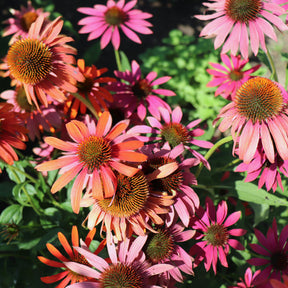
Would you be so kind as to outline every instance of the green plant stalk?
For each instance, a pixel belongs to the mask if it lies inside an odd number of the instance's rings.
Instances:
[[[98,121],[99,117],[99,116],[91,103],[86,99],[79,94],[77,93],[72,93],[72,95],[86,106],[91,112],[95,117]]]
[[[266,54],[270,64],[272,70],[271,74],[271,78],[275,80],[277,82],[278,82],[278,78],[274,62],[272,57],[270,53],[268,48],[267,47],[267,52]]]
[[[122,71],[122,63],[121,65],[119,50],[116,50],[114,47],[115,58],[118,69],[118,71]]]
[[[216,143],[215,143],[213,147],[210,148],[206,154],[204,158],[207,160],[211,157],[216,150],[222,145],[231,141],[233,139],[231,135],[224,138],[223,138]],[[197,170],[195,174],[195,177],[198,178],[204,166],[203,162],[200,162],[200,163]]]
[[[22,188],[22,189],[30,203],[31,206],[37,215],[41,215],[42,213],[37,209],[33,203],[33,202],[28,192],[25,187],[24,185]],[[15,172],[15,171],[12,170],[12,172],[17,180],[17,183],[20,184],[21,182],[21,181],[18,176]],[[21,172],[23,172],[22,170]]]
[[[9,165],[9,167],[10,169],[18,172],[21,173],[32,182],[35,184],[37,183],[37,180],[35,178],[28,174],[24,171],[23,171],[16,167],[11,165]],[[18,179],[18,176],[17,177]]]

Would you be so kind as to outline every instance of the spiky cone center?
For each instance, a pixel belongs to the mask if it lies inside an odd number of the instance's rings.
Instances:
[[[158,229],[156,234],[150,234],[148,240],[148,244],[146,250],[146,254],[149,260],[153,263],[160,263],[165,260],[170,258],[174,251],[175,244],[174,243],[173,235],[166,229]]]
[[[182,143],[187,143],[189,138],[189,133],[186,127],[185,127],[180,123],[171,123],[167,124],[164,124],[161,130],[161,136],[164,142],[165,141],[166,142],[167,141],[173,148]]]
[[[244,75],[244,73],[240,70],[234,69],[236,70],[231,71],[229,74],[229,78],[233,81],[238,81],[242,79]]]
[[[271,80],[263,77],[256,77],[250,79],[243,84],[238,90],[235,99],[235,103],[238,113],[243,116],[248,120],[252,119],[253,124],[258,121],[261,122],[269,118],[279,115],[284,106],[282,92],[278,85]]]
[[[20,87],[20,88],[16,90],[16,101],[20,108],[24,110],[26,112],[32,112],[32,111],[36,110],[36,106],[34,104],[30,104],[28,101],[25,90],[23,87]]]
[[[229,238],[229,235],[226,227],[221,224],[213,224],[209,227],[208,228],[205,237],[205,238],[210,245],[217,246],[222,246],[226,244]]]
[[[85,94],[89,94],[92,90],[94,83],[93,79],[90,77],[85,77],[85,78],[84,82],[77,82],[77,85],[76,85],[78,89],[78,92],[85,95]]]
[[[53,56],[48,46],[44,43],[36,39],[28,39],[30,38],[19,40],[10,46],[7,55],[7,62],[11,75],[15,78],[22,83],[33,85],[37,84],[44,79],[45,79],[52,69],[53,68],[52,61]]]
[[[25,32],[28,32],[30,27],[31,27],[32,23],[34,23],[38,17],[38,14],[34,11],[30,11],[28,12],[27,12],[22,16],[20,20],[20,24],[22,28]]]
[[[139,99],[144,99],[152,92],[152,88],[146,79],[140,79],[135,82],[131,89],[132,89],[133,94]]]
[[[169,193],[170,194],[174,194],[173,191],[179,191],[181,185],[183,181],[183,176],[182,172],[178,169],[172,173],[168,176],[161,178],[152,180],[149,184],[150,184],[150,189],[153,191],[164,191]],[[143,162],[143,167],[142,169],[145,174],[149,174],[153,172],[162,166],[166,164],[177,162],[173,159],[168,157],[163,156],[161,157],[156,157],[149,159],[144,163]]]
[[[100,286],[102,288],[144,288],[144,283],[143,276],[139,273],[140,271],[131,265],[123,264],[124,263],[120,263],[116,264],[113,264],[102,273],[99,280]]]
[[[110,8],[105,12],[105,17],[106,23],[107,23],[113,26],[118,26],[121,24],[125,23],[128,19],[128,17],[126,13],[122,10],[116,6],[114,6]]]
[[[6,224],[1,224],[4,226],[1,232],[0,231],[0,235],[2,234],[4,239],[9,241],[6,243],[8,244],[14,239],[18,237],[19,233],[20,230],[18,225],[14,223],[4,223]]]
[[[284,251],[280,251],[278,252],[274,252],[271,256],[271,264],[274,269],[280,271],[286,270],[288,266],[288,255]]]
[[[111,147],[109,142],[103,138],[102,137],[90,136],[81,143],[79,144],[78,149],[78,155],[81,163],[82,162],[88,169],[88,171],[92,173],[96,168],[97,170],[103,165],[110,161],[111,157]]]
[[[260,0],[226,0],[225,5],[225,11],[227,16],[236,22],[246,23],[247,24],[251,21],[255,20],[260,12],[262,8],[262,1]]]
[[[117,187],[116,192],[113,198],[106,198],[102,200],[98,200],[98,204],[102,210],[109,214],[113,216],[120,217],[129,217],[134,215],[141,211],[145,207],[149,194],[149,188],[147,180],[143,173],[141,171],[130,177],[115,172],[117,179]]]

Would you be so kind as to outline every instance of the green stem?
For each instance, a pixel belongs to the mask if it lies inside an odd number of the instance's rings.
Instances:
[[[224,138],[223,138],[216,143],[215,143],[213,147],[210,148],[206,154],[204,158],[207,160],[211,157],[216,150],[217,149],[222,145],[229,142],[233,139],[231,135]],[[200,163],[197,170],[195,174],[195,177],[198,178],[204,166],[202,161]]]
[[[58,203],[53,197],[50,191],[44,194],[48,195],[49,198],[52,204],[56,207],[62,210],[66,210],[61,206],[62,205]]]
[[[35,184],[37,183],[37,180],[33,177],[15,166],[9,165],[9,169],[16,171],[17,171],[17,172],[22,174],[32,182]],[[20,179],[18,177],[17,175],[17,177],[19,180],[20,182]]]
[[[122,67],[120,59],[119,51],[115,49],[114,48],[116,62],[118,69],[118,71],[122,71]]]
[[[96,118],[98,121],[99,117],[99,116],[91,103],[86,99],[79,94],[77,93],[72,93],[72,95],[84,104],[91,112]]]
[[[271,78],[273,79],[277,82],[278,82],[278,78],[274,62],[272,57],[270,53],[268,47],[267,50],[267,54],[266,54],[270,64],[272,70],[271,74]]]

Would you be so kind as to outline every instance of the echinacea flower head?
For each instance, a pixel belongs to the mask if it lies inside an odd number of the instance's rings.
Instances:
[[[66,263],[67,266],[76,273],[90,278],[94,281],[87,281],[83,287],[97,288],[104,287],[146,288],[161,288],[161,286],[155,285],[152,281],[152,276],[156,276],[173,268],[173,266],[169,264],[151,264],[146,260],[142,249],[145,243],[147,237],[130,238],[117,243],[117,248],[113,242],[106,246],[108,251],[109,257],[108,259],[104,259],[83,248],[76,248],[79,253],[83,256],[92,267],[85,267],[81,264],[73,262]],[[82,285],[72,284],[66,288],[78,288]]]
[[[236,147],[239,148],[238,152],[239,158],[248,164],[253,158],[256,152],[259,142],[262,146],[267,158],[271,163],[275,163],[275,158],[276,152],[284,161],[288,159],[288,140],[287,129],[288,125],[287,108],[288,95],[284,88],[278,83],[263,77],[254,77],[245,82],[238,90],[234,100],[226,106],[222,108],[215,122],[220,118],[223,118],[218,128],[222,133],[231,127],[231,132],[234,142],[233,155]]]
[[[27,131],[25,127],[20,113],[14,112],[14,106],[9,103],[0,103],[0,160],[1,160],[10,165],[11,165],[18,160],[18,156],[13,148],[24,150],[27,146],[22,142],[28,140],[26,135]]]
[[[229,286],[229,288],[249,288],[258,287],[255,284],[255,280],[260,273],[262,271],[258,270],[254,273],[252,271],[250,267],[248,268],[247,268],[245,272],[244,279],[240,278],[241,282],[238,282],[236,286]]]
[[[90,229],[101,223],[101,227],[100,234],[105,231],[107,243],[111,242],[114,234],[119,241],[124,240],[132,236],[133,233],[144,236],[147,230],[157,233],[150,224],[157,225],[163,225],[164,221],[160,216],[164,214],[168,214],[170,207],[174,202],[171,196],[165,195],[159,191],[155,192],[150,191],[148,180],[141,170],[131,177],[115,172],[117,184],[116,192],[112,197],[99,200],[95,199],[93,189],[88,189],[81,202],[81,206],[93,206],[87,217],[87,227]]]
[[[272,227],[269,227],[266,238],[261,231],[255,228],[254,229],[255,234],[260,244],[249,244],[254,253],[258,254],[257,257],[251,258],[246,261],[251,265],[258,266],[262,266],[263,269],[261,271],[258,278],[260,282],[264,280],[272,279],[281,280],[283,275],[288,275],[288,247],[287,243],[288,239],[288,224],[284,227],[278,237],[277,224],[275,217],[273,220]]]
[[[0,231],[0,236],[5,240],[3,241],[7,241],[8,246],[11,242],[12,241],[18,237],[19,235],[20,228],[16,223],[12,222],[13,223],[3,223],[1,224],[2,228]]]
[[[112,118],[109,112],[105,110],[99,119],[97,125],[92,121],[86,125],[78,120],[73,120],[65,125],[69,135],[74,142],[68,141],[66,142],[60,139],[53,137],[46,137],[45,142],[57,149],[64,150],[65,155],[57,159],[46,162],[36,166],[36,169],[40,171],[49,171],[61,168],[58,174],[63,174],[55,181],[50,192],[54,193],[58,191],[70,182],[76,176],[71,192],[71,200],[73,211],[79,213],[81,195],[84,188],[90,182],[95,199],[101,199],[114,196],[117,186],[117,180],[114,171],[117,171],[125,175],[131,177],[140,170],[124,162],[135,162],[140,163],[146,160],[148,156],[132,150],[142,147],[144,143],[137,140],[128,140],[134,136],[130,134],[126,136],[123,133],[129,125],[129,121],[125,120],[118,122],[111,130],[112,122]]]
[[[224,267],[228,267],[226,256],[228,255],[230,247],[231,247],[237,250],[244,250],[243,245],[237,240],[230,236],[243,236],[247,231],[243,229],[229,229],[229,227],[235,224],[240,219],[241,213],[240,211],[234,212],[227,217],[228,211],[227,203],[225,201],[221,201],[218,205],[216,210],[212,200],[207,197],[206,200],[206,211],[200,206],[196,215],[191,224],[192,228],[196,230],[196,236],[194,237],[197,241],[190,250],[190,254],[195,257],[195,262],[201,262],[204,258],[204,265],[207,272],[212,265],[215,275],[216,273],[216,266],[219,258],[220,262]]]
[[[146,255],[146,259],[151,263],[157,264],[158,263],[163,263],[170,264],[174,266],[174,268],[162,274],[160,278],[159,283],[161,283],[161,287],[170,287],[167,286],[172,279],[178,282],[183,282],[183,277],[182,272],[192,275],[193,273],[193,259],[181,246],[176,243],[180,242],[184,242],[189,240],[195,235],[195,230],[184,230],[185,227],[182,225],[174,222],[169,228],[163,226],[157,227],[157,233],[149,233],[146,242],[144,246],[144,252]]]
[[[201,121],[201,119],[194,120],[187,125],[186,126],[181,123],[183,115],[182,109],[178,106],[172,111],[172,113],[170,107],[169,110],[159,106],[160,122],[152,113],[153,117],[148,116],[147,119],[149,123],[152,128],[151,132],[154,134],[150,138],[157,143],[162,147],[163,145],[167,144],[171,149],[179,145],[182,145],[196,157],[200,161],[208,168],[210,168],[208,161],[201,154],[192,148],[195,145],[204,148],[210,148],[214,145],[207,141],[203,140],[199,140],[195,138],[201,136],[206,132],[200,128],[195,128]],[[162,125],[161,120],[165,121]]]
[[[252,77],[252,73],[258,70],[261,65],[257,65],[247,70],[244,70],[245,65],[249,62],[249,60],[241,59],[241,55],[234,56],[233,54],[229,59],[229,56],[225,54],[221,54],[221,59],[224,65],[216,63],[209,63],[213,69],[207,69],[207,72],[212,75],[212,79],[208,84],[207,82],[207,87],[218,87],[215,92],[215,96],[221,95],[223,97],[229,100],[233,100],[235,97],[237,91],[246,81]]]
[[[83,7],[76,10],[89,16],[84,18],[77,23],[84,26],[79,31],[79,33],[90,33],[88,37],[88,41],[101,37],[100,44],[102,50],[109,44],[110,40],[115,49],[118,50],[120,45],[120,34],[119,30],[122,30],[127,37],[134,42],[141,44],[141,40],[135,32],[142,34],[150,34],[154,33],[147,27],[153,26],[145,19],[152,18],[151,14],[143,12],[140,10],[134,8],[137,3],[137,0],[128,1],[125,5],[125,0],[116,1],[108,0],[106,6],[97,4],[93,8]]]
[[[170,106],[158,96],[154,94],[169,96],[175,96],[174,92],[170,90],[154,87],[165,83],[171,79],[172,77],[166,76],[156,79],[158,73],[154,72],[150,72],[146,77],[142,77],[141,69],[138,63],[134,59],[131,64],[131,71],[127,70],[125,72],[115,71],[115,75],[121,80],[116,83],[112,83],[109,87],[110,90],[115,92],[114,97],[115,104],[120,108],[124,109],[125,115],[129,118],[135,111],[142,122],[146,118],[147,109],[153,115],[159,119],[160,116],[158,108],[162,106],[171,111]]]
[[[10,40],[9,44],[11,44],[18,40],[22,38],[26,38],[28,36],[28,32],[31,26],[36,20],[39,16],[40,15],[44,15],[42,16],[46,18],[49,17],[50,13],[48,12],[44,12],[42,8],[36,9],[32,6],[31,1],[27,1],[27,7],[22,6],[21,4],[20,9],[20,10],[11,9],[9,10],[13,16],[2,23],[7,24],[10,26],[5,27],[3,31],[3,36],[13,35]]]
[[[243,58],[247,59],[249,54],[249,37],[250,41],[251,49],[256,56],[258,54],[259,46],[260,44],[263,51],[267,52],[265,41],[265,35],[277,42],[277,37],[274,30],[273,25],[282,32],[288,29],[286,24],[278,17],[286,12],[284,8],[270,0],[210,0],[210,2],[203,3],[208,9],[208,11],[216,11],[212,14],[202,15],[196,15],[196,18],[203,20],[213,20],[204,27],[199,36],[209,37],[207,38],[215,37],[214,44],[215,49],[218,49],[223,44],[222,53],[226,53],[230,50],[233,55],[237,54],[239,48]]]
[[[272,189],[274,193],[279,185],[284,193],[284,189],[281,178],[281,172],[284,176],[288,177],[288,160],[283,161],[276,152],[275,159],[273,163],[268,160],[263,148],[261,145],[259,145],[253,158],[250,163],[242,163],[236,167],[235,172],[248,172],[244,182],[251,182],[259,177],[258,182],[258,186],[259,190],[265,183],[266,190],[268,191]]]
[[[84,77],[84,81],[78,81],[76,85],[78,89],[77,93],[86,99],[88,99],[93,106],[96,111],[99,115],[104,111],[102,110],[108,110],[107,106],[105,102],[113,102],[113,98],[110,92],[106,88],[101,86],[101,85],[109,83],[116,81],[116,79],[111,77],[99,77],[103,74],[109,70],[106,68],[97,69],[95,65],[89,66],[85,66],[85,59],[77,59],[77,66],[79,71]],[[70,111],[70,118],[72,119],[76,118],[79,110],[81,114],[85,114],[87,109],[85,105],[77,99],[70,93],[65,103],[64,110],[65,115]]]
[[[26,93],[29,104],[34,103],[39,110],[38,99],[46,108],[48,104],[47,94],[59,102],[63,102],[66,98],[64,91],[73,92],[77,92],[76,80],[83,81],[83,77],[72,65],[76,63],[73,54],[76,54],[76,50],[65,43],[69,42],[74,40],[70,37],[59,35],[63,25],[63,21],[59,17],[44,27],[44,17],[40,15],[30,28],[27,37],[14,42],[9,49],[5,61],[6,61],[2,66],[3,69],[8,69],[8,75],[15,80],[18,85],[23,85]]]
[[[38,256],[39,260],[46,265],[57,268],[62,268],[62,272],[58,273],[54,275],[41,277],[41,281],[45,283],[49,284],[61,281],[57,287],[59,288],[66,287],[70,283],[76,283],[85,281],[89,279],[88,277],[80,275],[75,273],[66,266],[65,263],[70,261],[73,262],[80,263],[84,265],[90,266],[84,257],[78,253],[76,247],[79,247],[79,235],[78,230],[76,225],[72,227],[71,237],[72,245],[69,244],[69,242],[62,232],[58,232],[58,238],[67,255],[65,257],[53,244],[47,243],[46,246],[49,252],[60,261],[51,260],[47,258],[42,256]],[[84,242],[81,246],[85,244],[85,248],[89,248],[90,244],[93,239],[97,229],[92,229],[87,235]],[[106,244],[104,239],[99,245],[97,249],[94,253],[97,254],[104,248],[105,244]]]

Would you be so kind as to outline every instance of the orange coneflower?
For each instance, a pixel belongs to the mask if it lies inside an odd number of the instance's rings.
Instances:
[[[105,111],[101,116],[96,126],[94,120],[86,126],[83,122],[73,120],[66,125],[68,133],[75,142],[68,142],[52,137],[46,137],[45,142],[58,149],[66,151],[65,155],[58,159],[46,162],[35,167],[40,171],[49,171],[61,168],[58,174],[63,174],[56,181],[51,188],[51,192],[55,193],[70,182],[76,176],[71,192],[71,199],[73,211],[79,213],[81,194],[87,183],[92,189],[92,193],[96,199],[101,199],[114,196],[117,184],[117,180],[114,171],[115,170],[130,177],[137,173],[139,169],[122,162],[124,161],[135,162],[143,162],[148,158],[143,154],[132,150],[142,147],[144,143],[134,138],[131,140],[134,135],[128,133],[127,135],[123,134],[129,124],[129,120],[125,120],[118,122],[111,130],[112,122],[112,118],[109,112]]]
[[[38,99],[46,108],[48,104],[46,93],[56,100],[62,102],[67,98],[63,91],[77,92],[76,80],[83,81],[83,76],[71,65],[75,63],[75,58],[72,54],[76,54],[76,50],[70,46],[66,45],[66,43],[74,40],[70,37],[59,35],[63,25],[63,21],[59,17],[44,27],[44,16],[40,15],[30,28],[27,37],[19,40],[12,44],[9,49],[4,64],[0,66],[3,69],[8,69],[8,75],[19,84],[23,84],[29,103],[34,102],[39,110]]]
[[[88,98],[98,114],[101,114],[102,109],[108,110],[106,105],[105,100],[109,102],[113,102],[113,98],[111,94],[108,90],[103,87],[101,87],[101,83],[113,82],[117,79],[110,77],[99,77],[103,74],[109,70],[106,68],[97,69],[95,65],[89,66],[85,66],[85,59],[78,59],[77,64],[78,68],[80,72],[84,77],[84,81],[79,82],[78,81],[76,85],[78,89],[78,93],[84,98]],[[67,114],[70,108],[70,116],[73,120],[77,116],[79,108],[82,114],[86,114],[86,106],[72,95],[69,95],[64,107],[64,113]]]

